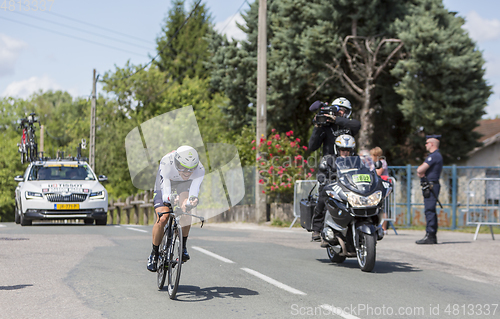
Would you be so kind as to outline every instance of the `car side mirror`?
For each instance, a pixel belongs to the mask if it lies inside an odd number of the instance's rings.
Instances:
[[[379,159],[379,161],[375,162],[374,167],[375,165],[375,169],[379,169],[382,168],[382,163]]]
[[[103,175],[99,175],[98,177],[98,181],[100,182],[104,182],[109,180],[108,179],[107,176]]]
[[[15,176],[14,179],[16,182],[23,182],[24,180],[23,176],[21,175],[17,175],[19,176]]]

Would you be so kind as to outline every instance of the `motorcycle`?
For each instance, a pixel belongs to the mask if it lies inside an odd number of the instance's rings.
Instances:
[[[382,239],[384,235],[381,223],[384,199],[392,192],[392,185],[378,177],[374,166],[365,159],[358,156],[337,157],[334,169],[337,177],[333,183],[325,185],[325,191],[328,196],[325,204],[326,208],[324,228],[322,235],[323,239],[328,242],[327,253],[331,261],[335,263],[343,263],[347,257],[356,257],[362,271],[371,272],[375,266],[377,241]]]

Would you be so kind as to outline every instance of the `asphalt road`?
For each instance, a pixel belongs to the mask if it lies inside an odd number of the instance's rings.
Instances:
[[[480,235],[478,241],[472,241],[474,235],[452,232],[439,232],[438,237],[439,245],[419,246],[413,243],[424,235],[422,231],[400,231],[397,237],[393,232],[377,244],[377,263],[372,274],[359,271],[356,259],[348,259],[341,265],[332,264],[318,243],[310,242],[310,234],[300,228],[292,230],[247,224],[207,224],[202,228],[193,226],[188,243],[191,260],[184,264],[177,300],[170,300],[165,289],[160,291],[156,288],[156,274],[146,271],[146,260],[151,248],[151,226],[113,225],[104,226],[35,224],[29,228],[10,223],[2,223],[0,227],[0,318],[157,318],[161,317],[204,318],[293,318],[297,317],[372,318],[500,318],[500,256],[500,242],[492,240],[490,235]]]

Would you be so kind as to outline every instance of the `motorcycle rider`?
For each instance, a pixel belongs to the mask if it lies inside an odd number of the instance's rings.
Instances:
[[[325,248],[330,245],[322,238],[320,233],[324,226],[325,210],[325,204],[327,196],[324,186],[328,184],[333,178],[332,174],[335,174],[335,156],[327,156],[319,165],[320,170],[326,172],[329,176],[320,181],[320,190],[317,205],[316,205],[312,222],[313,234],[316,233],[320,236],[321,243],[321,247]],[[334,145],[334,149],[339,156],[344,157],[356,155],[355,154],[354,150],[356,146],[355,140],[351,135],[344,134],[336,138]]]
[[[323,143],[323,157],[322,161],[330,162],[334,165],[335,159],[331,156],[338,156],[335,151],[335,142],[336,138],[343,134],[347,134],[354,137],[359,132],[361,125],[359,121],[354,119],[350,119],[352,112],[352,107],[350,101],[344,97],[340,97],[331,102],[331,107],[334,109],[335,115],[328,114],[324,114],[327,119],[326,124],[319,124],[317,120],[318,114],[314,117],[313,122],[314,126],[312,134],[309,141],[309,150],[312,152],[318,149]],[[320,101],[315,101],[309,108],[310,111],[316,111],[329,106]],[[321,241],[320,231],[322,227],[317,230],[313,228],[312,239],[314,241]],[[314,215],[318,214],[318,219],[322,219],[319,216],[325,212],[318,212],[319,207],[316,207]],[[321,193],[324,184],[321,180],[319,191]],[[318,174],[318,179],[323,178],[322,175]]]

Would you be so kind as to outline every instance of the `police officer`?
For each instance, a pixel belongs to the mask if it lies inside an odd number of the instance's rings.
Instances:
[[[335,115],[327,114],[323,114],[328,120],[323,124],[319,124],[317,119],[318,115],[315,116],[313,120],[314,128],[309,141],[309,150],[312,152],[316,150],[323,144],[323,157],[322,162],[326,162],[325,166],[333,166],[335,161],[335,156],[338,156],[335,151],[335,140],[341,135],[345,134],[354,136],[359,132],[361,125],[359,121],[354,119],[350,119],[352,112],[352,107],[350,101],[343,96],[334,100],[329,106],[320,101],[316,101],[310,106],[309,110],[314,111],[331,108],[333,108]],[[321,241],[320,231],[323,229],[324,213],[324,205],[318,204],[315,208],[313,219],[313,226],[312,241]],[[319,194],[321,194],[327,179],[323,173],[317,175],[320,183]],[[319,204],[322,198],[321,195],[318,201]]]
[[[416,244],[437,244],[437,239],[436,235],[438,228],[438,220],[436,210],[436,204],[438,199],[440,188],[439,180],[443,165],[443,158],[439,151],[439,147],[441,135],[428,135],[426,138],[426,149],[429,153],[424,163],[417,168],[417,176],[421,178],[421,183],[423,192],[424,200],[426,223],[426,234],[423,239],[416,241]]]

